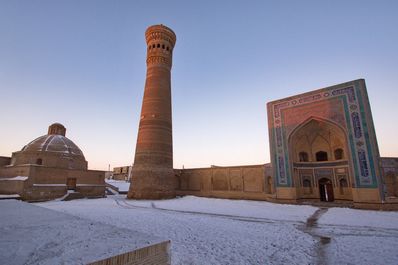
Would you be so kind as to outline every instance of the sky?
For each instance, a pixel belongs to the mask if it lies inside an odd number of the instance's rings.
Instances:
[[[164,23],[178,35],[173,54],[172,83],[174,168],[261,164],[270,162],[266,102],[361,78],[366,81],[381,156],[398,156],[397,123],[398,75],[398,1],[264,1],[191,1],[63,0],[0,0],[0,156],[9,156],[32,140],[47,133],[48,126],[57,121],[67,128],[66,135],[82,149],[90,169],[104,170],[118,166],[130,165],[133,161],[146,73],[146,45],[144,35],[147,26]]]

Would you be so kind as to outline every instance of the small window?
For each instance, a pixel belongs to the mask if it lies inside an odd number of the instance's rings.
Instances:
[[[155,44],[154,45],[153,43],[152,48],[155,48]]]
[[[327,152],[323,151],[320,151],[316,153],[316,161],[328,161],[328,157]]]
[[[335,160],[339,160],[344,159],[344,154],[343,149],[339,148],[334,151]]]
[[[160,48],[160,44],[157,44],[157,48]]]
[[[163,43],[162,48],[163,49],[165,49],[165,45]]]
[[[36,161],[37,166],[38,165],[42,165],[42,159],[40,158],[39,157]]]
[[[299,155],[299,161],[302,162],[307,162],[309,161],[308,156],[309,155],[305,152],[300,152]]]
[[[169,47],[167,45],[166,50],[169,51]]]

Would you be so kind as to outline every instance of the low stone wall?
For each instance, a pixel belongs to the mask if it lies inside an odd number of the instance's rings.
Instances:
[[[10,164],[11,160],[11,157],[8,157],[0,156],[0,167],[2,167]]]
[[[24,181],[22,180],[12,180],[5,178],[0,178],[0,194],[20,194],[23,192],[24,188]]]
[[[130,252],[125,253],[88,264],[89,265],[167,265],[171,264],[170,247],[170,241],[163,242],[146,247],[134,250]]]
[[[113,178],[115,180],[119,180],[126,181],[128,178],[128,174],[126,173],[118,173],[120,174],[113,173],[112,179]]]
[[[0,177],[11,178],[11,177],[22,176],[30,176],[33,168],[31,165],[21,165],[17,166],[10,166],[0,167]]]
[[[272,183],[269,182],[271,173],[271,168],[267,165],[254,165],[250,166],[218,167],[188,169],[176,170],[176,174],[178,179],[177,195],[191,195],[207,197],[238,199],[267,200],[270,198],[273,191]]]
[[[398,197],[398,158],[394,157],[382,157],[381,160],[381,168],[384,181],[384,195],[387,197]]]
[[[42,201],[51,200],[65,196],[67,192],[67,185],[63,184],[34,184],[26,188],[25,188],[23,193],[20,193],[23,200],[33,202],[38,201]],[[83,197],[90,198],[97,198],[104,197],[104,189],[105,185],[97,185],[81,184],[76,187],[75,191],[80,194],[80,197],[85,198]]]
[[[354,202],[353,207],[354,208],[359,209],[370,210],[374,210],[393,211],[398,211],[398,203],[382,202],[384,203],[360,203]]]
[[[19,194],[23,200],[32,201],[41,201],[50,200],[64,196],[66,194],[68,187],[68,179],[74,179],[75,188],[74,189],[85,197],[105,197],[105,190],[104,171],[92,170],[87,170],[67,169],[48,167],[37,165],[22,165],[20,166],[7,166],[0,169],[0,178],[2,177],[13,178],[19,176],[30,176],[24,181],[0,181],[0,194]]]
[[[43,201],[50,200],[62,197],[63,196],[67,193],[67,186],[64,184],[34,184],[24,189],[24,191],[21,195],[21,196],[23,200],[32,202],[37,201]]]
[[[82,184],[77,184],[76,191],[80,193],[86,197],[92,198],[95,197],[103,197],[105,196],[104,192],[105,188],[105,185],[100,185]]]

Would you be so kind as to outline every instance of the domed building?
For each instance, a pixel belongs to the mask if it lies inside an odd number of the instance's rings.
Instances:
[[[104,196],[105,189],[104,176],[104,171],[90,170],[87,169],[87,162],[80,148],[71,140],[66,137],[66,128],[61,124],[55,123],[50,125],[47,134],[39,137],[27,144],[19,151],[13,153],[11,158],[5,157],[0,157],[0,194],[18,194],[22,199],[31,201],[51,199],[64,196],[67,192],[77,194],[86,197],[100,197]]]
[[[87,170],[87,162],[82,152],[76,144],[65,136],[66,129],[62,124],[54,123],[49,127],[47,135],[40,136],[23,147],[21,151],[13,153],[11,164],[13,165],[34,164],[48,167],[52,167],[70,169],[76,169]]]

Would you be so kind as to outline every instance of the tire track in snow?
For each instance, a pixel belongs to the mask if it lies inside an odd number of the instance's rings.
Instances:
[[[155,203],[151,203],[151,207],[144,206],[140,206],[127,203],[126,201],[122,199],[114,198],[116,204],[122,208],[129,209],[140,209],[155,210],[167,212],[173,212],[187,214],[198,215],[202,215],[216,217],[231,219],[233,220],[246,222],[265,223],[289,223],[295,225],[303,225],[304,222],[288,220],[278,220],[265,218],[255,217],[248,217],[235,215],[223,214],[211,213],[192,211],[161,208],[157,207]]]

